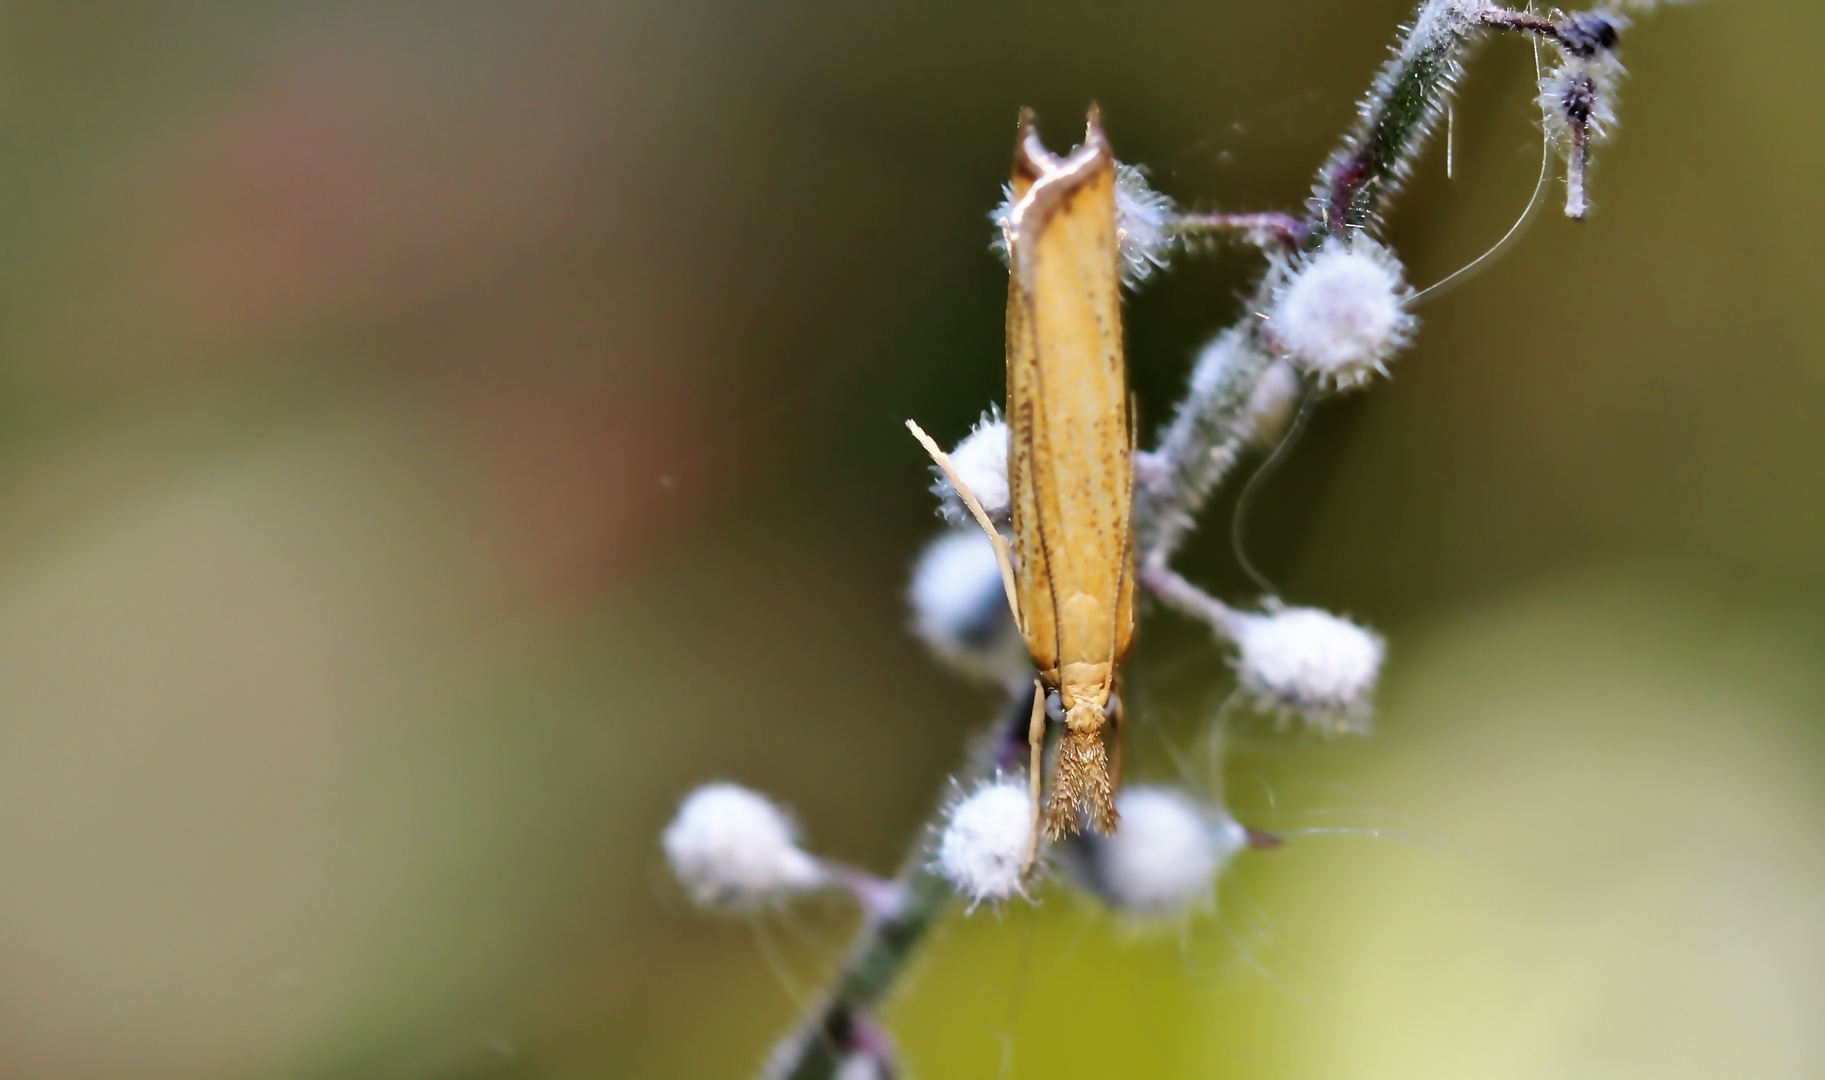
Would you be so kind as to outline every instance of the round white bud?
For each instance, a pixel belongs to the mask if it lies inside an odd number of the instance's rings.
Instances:
[[[968,674],[1003,682],[1027,677],[1031,669],[1029,656],[1010,615],[994,546],[979,528],[972,526],[942,534],[928,545],[915,566],[908,596],[913,612],[913,630],[937,656]]]
[[[1287,281],[1277,291],[1267,322],[1273,340],[1296,362],[1326,386],[1344,390],[1361,384],[1377,373],[1386,374],[1385,362],[1410,341],[1416,319],[1405,308],[1411,296],[1398,259],[1387,249],[1367,237],[1358,237],[1350,244],[1331,238],[1315,253],[1296,262]]]
[[[1296,713],[1326,731],[1366,728],[1372,697],[1385,653],[1385,643],[1378,635],[1348,620],[1314,608],[1284,608],[1259,614],[1236,613],[1233,629],[1238,655],[1235,662],[1240,683],[1261,707],[1281,713]]]
[[[1169,226],[1177,211],[1170,197],[1151,189],[1141,168],[1118,163],[1116,167],[1116,218],[1121,277],[1124,285],[1134,289],[1167,263],[1176,239]]]
[[[937,850],[937,870],[974,905],[1024,895],[1023,870],[1033,831],[1030,797],[1025,785],[1003,780],[984,785],[951,808]]]
[[[987,514],[994,520],[1004,521],[1009,511],[1008,452],[1009,429],[996,409],[984,413],[971,432],[949,454],[952,465]],[[946,519],[959,526],[976,525],[975,520],[956,493],[949,479],[941,474],[931,489],[942,500],[941,511]]]
[[[740,910],[768,904],[791,894],[819,888],[829,881],[821,863],[798,846],[796,828],[785,812],[763,795],[731,783],[714,783],[700,787],[687,796],[662,836],[662,845],[673,873],[697,903]]]
[[[1203,803],[1189,795],[1166,787],[1138,785],[1126,788],[1117,798],[1120,826],[1110,837],[1088,836],[1073,840],[1066,865],[1081,884],[1118,911],[1141,917],[1173,916],[1210,904],[1214,900],[1216,878],[1233,856],[1248,844],[1248,834],[1223,808]]]

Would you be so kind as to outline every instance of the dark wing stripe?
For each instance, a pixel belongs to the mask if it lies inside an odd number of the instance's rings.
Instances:
[[[1026,366],[1030,369],[1034,392],[1030,395],[1034,404],[1026,431],[1029,467],[1029,486],[1034,492],[1034,528],[1038,538],[1041,558],[1045,566],[1046,584],[1052,612],[1051,642],[1052,653],[1044,670],[1055,670],[1059,667],[1062,648],[1062,615],[1059,606],[1051,547],[1045,524],[1048,514],[1040,507],[1041,491],[1055,490],[1056,479],[1042,463],[1045,459],[1038,452],[1037,434],[1041,425],[1047,426],[1046,437],[1050,441],[1051,433],[1046,422],[1044,365],[1037,361],[1042,349],[1038,340],[1038,312],[1029,305],[1030,293],[1023,291],[1022,304],[1028,306],[1028,337],[1033,343],[1033,361]],[[1033,482],[1041,468],[1046,468],[1048,484],[1040,485]]]

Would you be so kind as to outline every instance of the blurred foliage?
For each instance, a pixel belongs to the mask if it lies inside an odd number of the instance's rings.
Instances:
[[[883,870],[894,864],[992,700],[939,670],[903,631],[903,571],[934,523],[908,415],[950,438],[1000,392],[1004,273],[985,249],[1017,106],[1033,105],[1056,143],[1097,100],[1119,152],[1188,204],[1243,210],[1294,206],[1406,12],[1403,2],[1143,3],[74,3],[0,9],[0,891],[0,1072],[16,1077],[700,1077],[745,1075],[840,949],[846,916],[820,909],[754,927],[695,915],[663,880],[654,837],[680,794],[705,778],[736,778],[795,805],[817,849]],[[1374,740],[1315,746],[1250,727],[1225,780],[1243,820],[1287,832],[1287,848],[1242,858],[1218,915],[1140,935],[1056,890],[1042,907],[960,917],[891,1014],[916,1076],[1817,1076],[1825,963],[1819,599],[1825,590],[1825,325],[1810,188],[1820,171],[1825,10],[1801,0],[1723,0],[1660,11],[1631,33],[1621,136],[1598,157],[1595,219],[1577,228],[1547,212],[1501,262],[1435,305],[1390,385],[1325,407],[1245,522],[1249,550],[1290,599],[1347,610],[1390,635],[1392,656]],[[1539,162],[1526,46],[1499,40],[1480,57],[1454,114],[1455,178],[1429,156],[1392,224],[1416,282],[1435,281],[1494,242],[1525,203]],[[1134,380],[1144,420],[1163,417],[1200,342],[1235,314],[1251,261],[1238,252],[1177,269],[1130,305]],[[1161,776],[1228,689],[1220,655],[1165,614],[1148,619],[1134,676],[1149,697],[1137,752]],[[1234,600],[1251,595],[1229,546],[1227,501],[1186,567]]]

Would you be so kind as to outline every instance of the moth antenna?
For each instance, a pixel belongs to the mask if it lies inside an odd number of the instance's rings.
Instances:
[[[1276,471],[1300,438],[1314,410],[1317,395],[1303,389],[1298,412],[1269,455],[1250,476],[1237,500],[1231,523],[1231,548],[1241,569],[1266,596],[1277,593],[1272,584],[1250,559],[1246,549],[1246,526],[1257,494],[1261,487]]]
[[[1034,683],[1035,694],[1028,729],[1030,751],[1029,788],[1032,822],[1032,829],[1022,874],[1023,878],[1031,874],[1038,863],[1042,824],[1042,802],[1044,785],[1043,758],[1045,735],[1045,687],[1037,678]]]
[[[908,419],[905,424],[945,475],[980,527],[984,530],[994,547],[1009,608],[1016,625],[1024,631],[1018,600],[1013,569],[1007,541],[995,527],[970,488],[955,468],[949,457],[915,421]]]

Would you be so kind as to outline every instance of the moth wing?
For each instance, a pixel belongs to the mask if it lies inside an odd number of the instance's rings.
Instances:
[[[1039,175],[1019,204],[1014,221],[1008,328],[1008,409],[1011,432],[1009,471],[1024,635],[1037,665],[1054,673],[1067,664],[1115,664],[1132,634],[1131,548],[1132,458],[1117,262],[1114,158],[1094,121],[1085,145],[1065,161],[1038,162]]]

